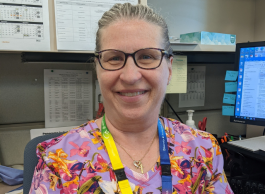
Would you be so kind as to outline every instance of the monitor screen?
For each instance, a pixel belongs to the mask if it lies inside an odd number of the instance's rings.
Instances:
[[[235,116],[230,117],[230,121],[240,123],[265,126],[265,42],[256,42],[252,43],[241,43],[237,44],[236,51],[236,68],[238,71],[237,91],[236,93]]]

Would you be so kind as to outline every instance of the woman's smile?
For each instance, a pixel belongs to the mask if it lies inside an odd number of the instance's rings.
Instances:
[[[138,92],[118,92],[120,95],[130,97],[137,96],[145,93],[148,91],[140,91]]]
[[[147,95],[148,90],[140,90],[136,91],[134,90],[132,91],[127,91],[117,92],[118,96],[118,101],[120,101],[120,103],[124,104],[124,103],[128,105],[129,102],[130,107],[132,104],[135,108],[135,105],[143,104],[147,98],[146,93]]]

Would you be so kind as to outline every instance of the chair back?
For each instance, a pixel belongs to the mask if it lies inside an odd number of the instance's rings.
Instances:
[[[30,190],[32,179],[34,172],[36,166],[38,162],[38,159],[36,153],[36,148],[38,144],[46,140],[57,137],[65,133],[66,132],[62,132],[58,133],[54,133],[42,136],[37,137],[28,142],[28,143],[25,148],[24,153],[24,165],[23,184],[23,192],[24,194],[28,194]]]

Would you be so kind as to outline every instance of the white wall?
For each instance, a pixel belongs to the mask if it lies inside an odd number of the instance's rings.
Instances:
[[[164,1],[158,0],[148,0],[148,5],[153,8],[163,16],[166,20],[168,24],[169,28],[170,36],[175,36],[179,37],[180,34],[191,32],[202,31],[202,30],[206,31],[223,33],[236,34],[237,42],[254,41],[255,7],[255,0],[168,0]]]
[[[144,5],[147,5],[147,0],[139,0],[139,4],[140,3]]]
[[[265,0],[255,0],[255,7],[256,5],[255,12],[255,18],[254,39],[256,41],[265,41],[265,14],[264,10],[265,6]]]

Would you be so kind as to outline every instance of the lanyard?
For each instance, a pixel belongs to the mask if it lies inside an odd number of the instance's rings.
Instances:
[[[172,181],[171,170],[171,166],[169,156],[166,134],[164,129],[160,121],[160,119],[158,119],[158,124],[159,142],[160,160],[161,169],[162,173],[161,177],[162,179],[162,194],[171,194],[172,192]]]
[[[130,193],[132,194],[133,193],[129,184],[129,182],[124,171],[124,168],[119,156],[115,143],[111,134],[108,129],[106,125],[105,119],[105,115],[104,115],[102,120],[101,129],[102,136],[108,153],[109,155],[112,166],[117,178],[119,187],[120,187],[121,193],[125,194]]]
[[[129,182],[124,171],[124,168],[121,162],[115,143],[113,138],[106,125],[105,116],[105,114],[102,119],[101,130],[102,135],[108,154],[109,155],[112,166],[117,178],[119,186],[121,190],[121,193],[125,194],[129,193],[133,193],[129,184]],[[162,174],[161,176],[162,180],[162,194],[172,194],[172,183],[171,168],[168,150],[167,140],[165,131],[159,119],[158,120],[158,124],[159,142],[160,158],[160,162]]]

